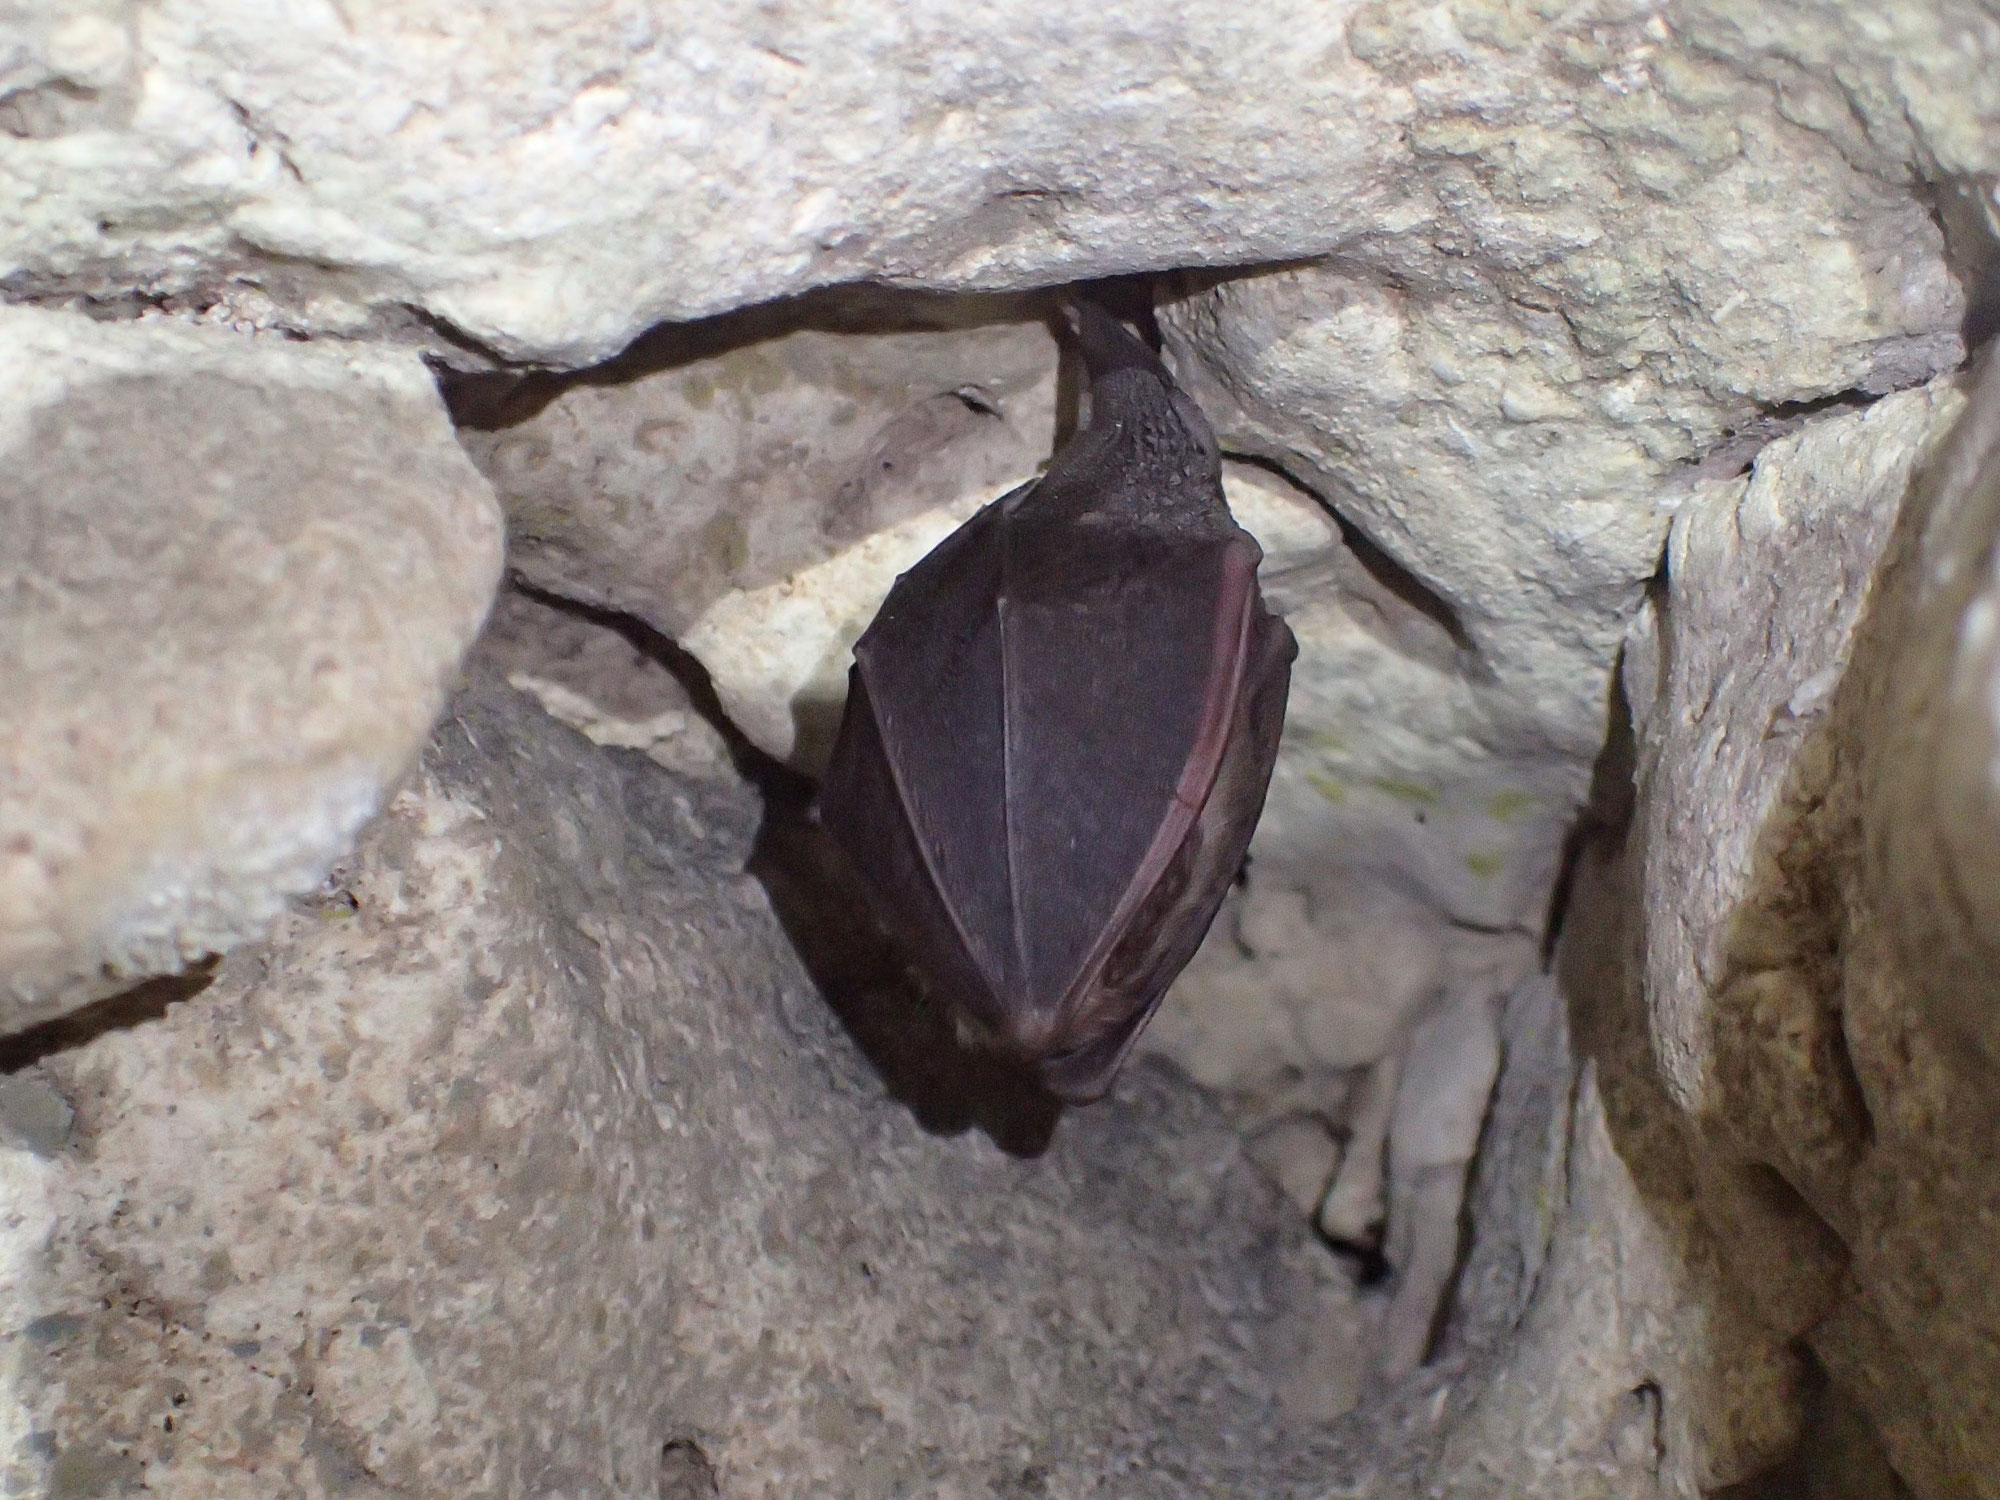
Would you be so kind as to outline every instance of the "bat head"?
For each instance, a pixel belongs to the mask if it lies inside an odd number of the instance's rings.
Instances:
[[[1212,428],[1197,403],[1178,386],[1162,362],[1138,336],[1097,305],[1079,299],[1064,310],[1089,376],[1089,419],[1070,447],[1055,457],[1041,495],[1051,501],[1074,490],[1070,470],[1082,470],[1098,499],[1112,504],[1112,489],[1125,488],[1141,503],[1164,486],[1175,487],[1188,497],[1220,494],[1220,449]]]

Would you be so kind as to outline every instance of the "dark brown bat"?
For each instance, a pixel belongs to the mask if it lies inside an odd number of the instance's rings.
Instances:
[[[1139,339],[1094,305],[1079,302],[1067,314],[1089,374],[1089,419],[1039,479],[988,505],[899,579],[856,648],[844,718],[821,795],[822,819],[927,977],[1070,1102],[1100,1098],[1169,985],[1197,949],[1243,860],[1273,772],[1296,642],[1286,625],[1266,610],[1255,579],[1261,551],[1223,500],[1218,443],[1201,411]]]

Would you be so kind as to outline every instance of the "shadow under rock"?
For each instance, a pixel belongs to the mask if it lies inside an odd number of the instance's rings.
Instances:
[[[766,815],[747,868],[765,887],[778,918],[821,994],[888,1087],[927,1131],[950,1135],[977,1126],[1008,1154],[1033,1158],[1048,1149],[1062,1105],[1024,1064],[962,1041],[950,1005],[927,991],[905,962],[897,944],[874,917],[845,858],[817,820],[808,796],[777,794],[766,788]]]
[[[181,973],[154,977],[123,991],[0,1039],[0,1075],[16,1074],[52,1054],[77,1048],[108,1032],[129,1029],[164,1016],[171,1005],[194,998],[212,983],[220,959],[212,955]]]
[[[1153,275],[1133,274],[1032,291],[996,293],[926,291],[866,283],[831,286],[686,322],[661,323],[643,333],[617,354],[595,365],[569,370],[511,367],[469,371],[436,364],[433,372],[455,426],[483,431],[501,430],[531,419],[565,391],[576,386],[613,386],[806,331],[867,334],[926,333],[1043,320],[1067,350],[1057,313],[1064,300],[1080,290],[1136,326],[1156,350],[1161,342],[1153,314]],[[1075,411],[1075,372],[1071,370],[1067,398],[1059,397],[1059,410]]]
[[[1049,1146],[1063,1107],[1027,1066],[961,1039],[951,1006],[927,992],[871,909],[857,877],[815,815],[816,784],[752,745],[724,713],[705,668],[678,644],[634,617],[571,601],[516,581],[513,587],[544,604],[613,631],[676,676],[694,708],[722,735],[736,769],[761,795],[765,811],[746,870],[764,886],[775,914],[819,993],[890,1092],[932,1134],[955,1134],[977,1127],[1005,1152],[1020,1157],[1039,1157]]]
[[[614,386],[808,330],[835,333],[925,333],[1052,318],[1060,299],[1056,292],[947,293],[862,285],[828,287],[695,320],[655,325],[610,359],[581,369],[502,368],[472,372],[439,366],[433,370],[455,426],[487,432],[507,428],[532,418],[561,394],[574,386]]]

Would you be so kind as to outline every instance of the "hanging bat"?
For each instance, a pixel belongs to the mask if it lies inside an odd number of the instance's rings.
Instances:
[[[1168,987],[1198,947],[1246,853],[1274,768],[1296,642],[1286,624],[1266,610],[1257,583],[1260,547],[1233,519],[1223,498],[1218,444],[1206,419],[1145,344],[1097,306],[1079,301],[1066,314],[1089,377],[1089,420],[1036,480],[985,507],[899,579],[855,649],[845,713],[821,795],[821,818],[924,975],[1007,1050],[1033,1064],[1052,1093],[1079,1104],[1102,1096]]]

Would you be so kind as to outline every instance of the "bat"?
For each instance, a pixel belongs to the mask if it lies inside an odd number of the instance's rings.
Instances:
[[[1101,1098],[1171,983],[1198,948],[1246,854],[1275,764],[1296,643],[1287,625],[1266,609],[1255,576],[1262,551],[1226,508],[1218,444],[1205,417],[1144,342],[1096,305],[1079,300],[1064,313],[1088,375],[1088,419],[1038,478],[987,505],[898,579],[855,648],[844,715],[820,796],[820,819],[925,980],[1068,1103]]]

